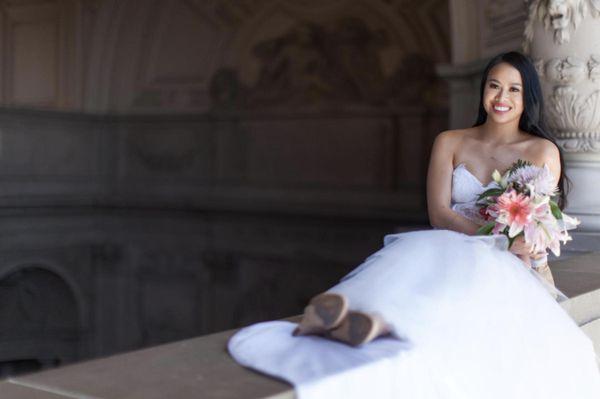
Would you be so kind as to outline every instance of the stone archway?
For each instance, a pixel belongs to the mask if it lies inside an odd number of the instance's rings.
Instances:
[[[41,265],[32,264],[20,266],[0,279],[0,351],[0,376],[31,371],[61,364],[77,357],[77,343],[81,337],[79,304],[73,291],[67,282],[59,275]]]

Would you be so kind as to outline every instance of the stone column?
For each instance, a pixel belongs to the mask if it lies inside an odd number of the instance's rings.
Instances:
[[[588,245],[590,250],[597,250],[600,237],[600,0],[530,0],[525,33],[524,49],[534,61],[540,77],[546,105],[546,116],[549,127],[565,153],[566,171],[573,183],[567,211],[582,220],[578,235],[598,238],[591,240],[574,240],[574,246]]]

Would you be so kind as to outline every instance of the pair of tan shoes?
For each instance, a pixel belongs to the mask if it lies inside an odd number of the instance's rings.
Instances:
[[[358,346],[369,342],[379,336],[388,332],[382,319],[376,315],[355,311],[348,310],[348,301],[344,296],[334,293],[323,293],[313,298],[305,309],[303,317],[297,328],[294,330],[293,335],[319,335],[346,343],[352,346]]]

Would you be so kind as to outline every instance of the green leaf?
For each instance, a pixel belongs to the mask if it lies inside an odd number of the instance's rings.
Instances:
[[[504,189],[500,188],[490,188],[479,195],[478,200],[477,198],[478,201],[487,197],[494,196],[499,196],[504,193]]]
[[[524,234],[524,232],[520,232],[520,233],[513,237],[512,238],[507,235],[509,241],[509,245],[508,248],[510,248],[517,237],[525,235]]]
[[[562,212],[556,202],[552,200],[549,201],[549,202],[552,214],[558,220],[562,219]]]
[[[524,161],[524,160],[519,159],[513,163],[509,169],[509,175],[510,175],[516,171],[518,169],[525,166],[532,166],[532,163],[528,161]]]
[[[490,235],[495,225],[495,223],[493,220],[492,222],[488,222],[488,223],[482,226],[476,231],[476,235]]]

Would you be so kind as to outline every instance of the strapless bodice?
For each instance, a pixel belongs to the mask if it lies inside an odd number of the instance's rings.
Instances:
[[[467,169],[463,162],[455,167],[453,172],[452,181],[451,206],[454,211],[471,220],[479,224],[484,222],[479,213],[479,208],[476,204],[477,198],[482,192],[489,188],[493,187],[496,183],[492,181],[485,185]]]

